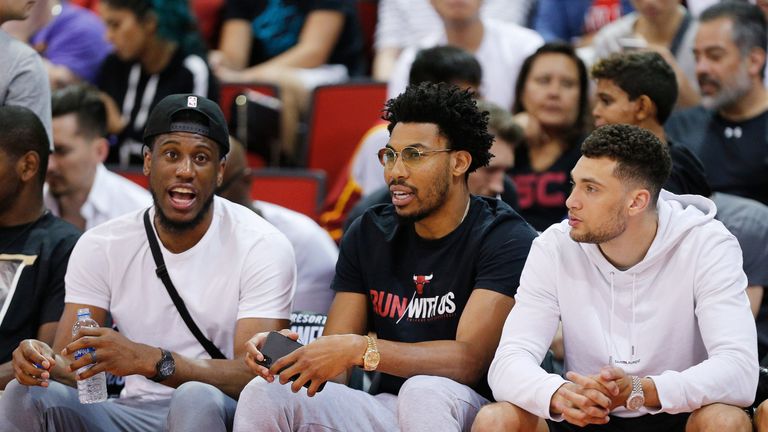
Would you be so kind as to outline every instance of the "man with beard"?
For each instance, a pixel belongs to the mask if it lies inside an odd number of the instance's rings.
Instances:
[[[335,430],[389,431],[394,430],[468,430],[479,408],[491,398],[485,376],[499,338],[503,320],[513,304],[520,273],[536,232],[500,199],[470,196],[467,183],[468,173],[488,164],[493,137],[487,132],[487,115],[478,110],[470,92],[448,84],[421,83],[386,103],[384,118],[389,122],[390,140],[378,153],[391,194],[391,204],[375,205],[354,222],[342,240],[332,288],[336,291],[324,330],[324,336],[276,361],[269,370],[257,364],[266,335],[258,334],[250,342],[246,362],[259,376],[242,391],[234,430],[297,431],[310,426]],[[376,396],[326,380],[344,378],[354,366],[382,373]]]
[[[137,209],[148,207],[151,203],[150,194],[143,188],[131,181],[107,169],[103,164],[109,150],[109,143],[105,137],[107,133],[107,118],[105,106],[97,89],[84,84],[74,84],[54,92],[52,96],[52,107],[54,138],[54,151],[50,159],[46,178],[47,182],[44,192],[44,202],[54,215],[61,217],[84,231],[111,219]]]
[[[154,206],[114,219],[87,231],[73,250],[65,281],[65,306],[53,347],[38,340],[23,340],[13,355],[17,382],[10,383],[0,403],[0,431],[56,430],[95,431],[124,429],[131,430],[214,431],[230,429],[238,393],[253,376],[243,361],[246,340],[256,333],[287,326],[295,283],[295,264],[291,246],[282,234],[250,210],[214,196],[214,189],[221,184],[229,142],[223,113],[215,103],[200,96],[175,94],[165,98],[151,111],[144,134],[144,173],[149,176]],[[126,378],[121,398],[98,404],[80,405],[76,390],[66,385],[104,371]],[[119,333],[110,328],[82,329],[74,337],[69,333],[79,308],[89,308],[93,318],[103,326],[108,312],[121,329]],[[169,285],[174,285],[189,316],[184,318],[171,298]],[[95,349],[75,361],[73,354],[80,349]],[[164,264],[156,264],[155,252],[162,257]],[[200,335],[193,335],[192,327],[198,327]],[[92,368],[73,373],[88,364]]]
[[[35,338],[52,344],[64,302],[64,276],[70,254],[79,236],[77,229],[46,211],[43,202],[43,184],[49,152],[49,143],[42,123],[34,113],[26,108],[5,106],[0,108],[0,206],[0,391],[13,377],[12,352],[24,338]]]
[[[668,136],[677,142],[689,147],[701,160],[713,190],[743,196],[768,204],[768,107],[768,92],[763,83],[766,60],[766,18],[758,7],[744,2],[724,2],[711,6],[702,13],[694,47],[697,75],[702,95],[702,106],[673,114],[665,126]]]
[[[472,430],[551,431],[751,431],[751,421],[741,407],[750,405],[754,399],[758,373],[755,327],[745,291],[747,285],[738,242],[715,217],[715,204],[699,195],[676,195],[660,190],[670,173],[671,161],[667,147],[648,129],[616,123],[596,129],[581,146],[582,155],[572,172],[573,190],[566,202],[569,219],[548,229],[535,240],[521,278],[515,306],[506,321],[502,338],[489,372],[489,382],[498,403],[482,409]],[[547,373],[538,366],[555,332],[562,321],[567,377]]]

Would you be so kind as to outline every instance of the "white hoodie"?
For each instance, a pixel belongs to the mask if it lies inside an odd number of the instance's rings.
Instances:
[[[515,304],[505,323],[500,344],[490,368],[488,379],[496,401],[508,401],[540,417],[551,418],[549,404],[554,392],[566,381],[558,375],[548,374],[539,366],[562,319],[565,345],[565,369],[587,375],[595,374],[611,360],[629,374],[653,378],[662,409],[631,412],[620,406],[613,411],[613,415],[628,417],[657,412],[677,413],[690,412],[702,406],[717,402],[748,407],[754,400],[758,375],[756,331],[745,290],[748,281],[742,270],[742,256],[738,242],[714,216],[717,208],[710,200],[696,195],[677,196],[662,190],[658,203],[659,223],[657,234],[644,259],[626,271],[619,270],[607,261],[595,244],[577,243],[570,238],[568,221],[552,226],[534,241],[522,274]]]

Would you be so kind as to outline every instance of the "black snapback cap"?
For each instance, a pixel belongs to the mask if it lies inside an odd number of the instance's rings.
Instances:
[[[149,146],[151,138],[160,134],[175,132],[189,132],[208,137],[217,143],[222,150],[221,155],[226,155],[229,151],[229,136],[227,124],[219,105],[205,97],[192,94],[174,94],[164,98],[152,109],[144,131],[143,138],[144,144]],[[208,119],[208,125],[190,122],[173,121],[175,114],[183,111],[194,111],[200,113]]]

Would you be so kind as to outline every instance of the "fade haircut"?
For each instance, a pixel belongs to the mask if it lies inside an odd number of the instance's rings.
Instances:
[[[92,139],[106,136],[107,130],[107,118],[106,109],[104,104],[97,89],[87,84],[74,84],[64,88],[54,91],[52,95],[52,117],[54,118],[74,113],[77,119],[77,131],[81,136]]]
[[[699,18],[700,23],[716,20],[722,18],[727,18],[731,20],[732,24],[732,38],[734,43],[740,50],[742,57],[746,57],[753,49],[757,48],[765,51],[768,43],[768,34],[766,18],[759,7],[746,2],[734,1],[722,1],[724,2],[714,4],[703,11]],[[765,68],[765,62],[760,70],[760,76],[764,78]]]
[[[588,130],[591,124],[589,117],[590,113],[588,96],[590,95],[588,89],[589,83],[588,74],[584,62],[580,59],[571,45],[563,42],[549,42],[538,48],[535,52],[525,59],[521,67],[515,87],[515,98],[513,106],[512,113],[515,114],[525,111],[522,100],[526,81],[536,60],[539,57],[546,54],[560,54],[566,56],[574,62],[577,68],[579,80],[579,97],[577,118],[572,132],[569,137],[575,139],[584,135]]]
[[[475,56],[461,48],[450,46],[438,46],[420,50],[417,54],[411,66],[409,78],[409,84],[413,85],[425,82],[443,82],[450,83],[458,81],[466,82],[476,87],[480,85],[482,77],[482,71],[481,66]]]
[[[44,184],[50,151],[50,143],[45,129],[41,121],[35,113],[25,107],[13,106],[0,106],[0,150],[4,151],[14,162],[30,151],[37,153],[40,161],[38,175],[38,179],[41,185]]]
[[[488,112],[479,110],[471,92],[446,83],[432,83],[426,82],[418,85],[411,85],[401,95],[387,101],[382,119],[389,122],[388,129],[391,134],[397,123],[429,123],[437,125],[439,133],[448,140],[447,148],[460,151],[467,151],[472,159],[466,175],[483,166],[487,166],[491,156],[489,151],[494,137],[487,132]]]
[[[582,156],[589,158],[598,158],[605,157],[616,162],[613,175],[623,182],[639,184],[647,188],[651,194],[654,207],[662,187],[669,177],[671,169],[671,160],[668,148],[651,132],[643,128],[625,124],[613,124],[598,128],[583,142],[581,149]]]
[[[599,80],[609,80],[626,93],[632,102],[644,94],[653,102],[656,108],[656,120],[662,125],[666,122],[674,107],[678,97],[678,86],[674,71],[661,55],[655,52],[643,52],[617,53],[600,60],[592,67],[591,72],[593,78]]]

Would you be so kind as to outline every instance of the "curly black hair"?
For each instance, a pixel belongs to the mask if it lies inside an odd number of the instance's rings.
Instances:
[[[663,58],[660,54],[652,51],[646,52],[617,53],[598,61],[592,68],[591,73],[593,78],[597,80],[603,79],[611,81],[628,95],[629,100],[633,101],[643,95],[648,96],[656,107],[656,120],[663,125],[671,113],[677,100],[678,94],[677,80],[673,69]]]
[[[626,124],[613,124],[601,127],[592,132],[582,144],[581,152],[584,157],[591,158],[598,158],[605,157],[617,162],[613,173],[619,180],[638,183],[648,188],[652,196],[652,203],[656,202],[662,187],[669,177],[671,169],[671,160],[668,147],[663,143],[652,133],[646,129]]]
[[[487,166],[492,155],[489,151],[494,138],[487,130],[488,112],[479,110],[471,92],[450,84],[425,82],[418,85],[411,85],[401,95],[387,101],[382,119],[389,122],[388,128],[390,135],[397,123],[427,123],[436,124],[441,135],[447,138],[449,149],[467,151],[472,158],[467,175],[480,167]]]

